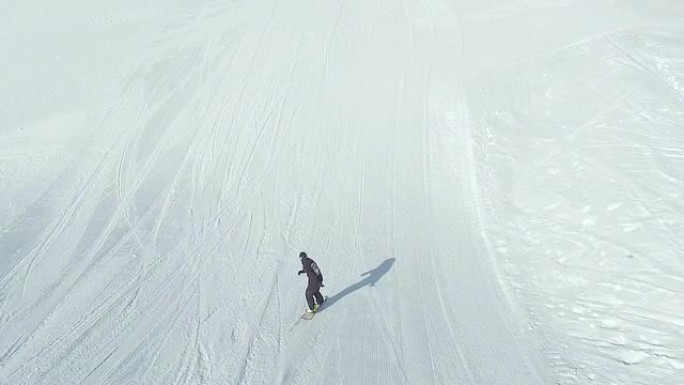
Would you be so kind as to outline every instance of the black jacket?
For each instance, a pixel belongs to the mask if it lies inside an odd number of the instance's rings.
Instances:
[[[298,272],[298,275],[306,273],[309,281],[309,285],[319,285],[323,286],[323,276],[317,264],[310,258],[306,257],[301,259],[303,269]]]

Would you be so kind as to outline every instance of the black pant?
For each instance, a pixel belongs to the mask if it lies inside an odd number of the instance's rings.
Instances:
[[[324,298],[320,292],[320,284],[316,284],[310,283],[307,287],[305,295],[309,309],[313,310],[315,302],[320,306],[324,302]]]

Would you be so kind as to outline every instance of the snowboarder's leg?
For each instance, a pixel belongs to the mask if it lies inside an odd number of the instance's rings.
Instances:
[[[313,288],[309,286],[307,286],[306,293],[305,293],[308,306],[309,309],[313,311],[314,307],[314,296],[315,288]]]
[[[318,305],[322,305],[324,301],[324,299],[322,295],[319,290],[314,293],[314,295],[316,302]]]

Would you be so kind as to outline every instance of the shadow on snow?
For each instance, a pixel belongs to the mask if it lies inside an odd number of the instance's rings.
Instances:
[[[374,287],[377,282],[389,271],[395,262],[395,258],[391,258],[384,261],[377,267],[360,275],[366,277],[358,282],[348,287],[334,295],[327,298],[325,305],[321,308],[320,312],[322,312],[329,307],[333,305],[344,297],[366,286]]]

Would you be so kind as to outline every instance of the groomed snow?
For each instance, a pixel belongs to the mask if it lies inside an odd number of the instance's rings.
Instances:
[[[642,384],[679,385],[684,383],[684,90],[684,5],[674,1],[470,0],[377,1],[249,0],[234,1],[74,0],[30,1],[0,3],[0,247],[0,385],[121,384],[431,384],[507,385]],[[328,305],[311,321],[303,321],[305,278],[297,276],[300,250],[306,250],[323,269]]]

